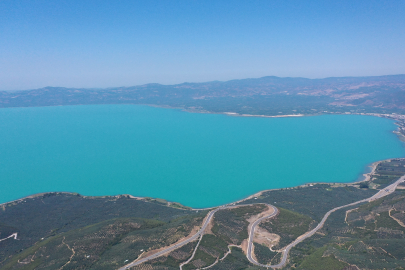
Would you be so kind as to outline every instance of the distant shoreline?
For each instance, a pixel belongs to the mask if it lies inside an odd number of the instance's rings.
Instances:
[[[241,114],[233,112],[225,112],[221,114],[223,114],[231,116],[246,117],[258,117],[273,118],[290,117],[298,117],[307,116],[303,114],[296,114],[280,115],[276,115],[272,116],[268,115],[257,115],[245,114]]]
[[[226,204],[237,204],[242,202],[259,196],[265,192],[283,189],[292,189],[300,187],[306,187],[317,184],[338,185],[355,185],[360,183],[369,181],[374,173],[378,164],[385,161],[389,161],[398,158],[389,158],[391,159],[380,160],[367,165],[365,168],[370,167],[371,171],[361,175],[353,182],[311,182],[291,187],[268,189],[262,190],[236,201],[228,203]],[[2,203],[0,203],[0,207],[3,207],[9,204],[22,202],[24,200],[41,196],[48,194],[63,194],[78,195],[84,198],[116,198],[124,196],[128,196],[133,199],[142,200],[159,200],[166,201],[168,205],[173,204],[181,205],[188,209],[197,210],[210,209],[222,206],[222,205],[205,208],[194,208],[182,205],[181,203],[169,201],[160,198],[142,197],[127,194],[96,196],[88,196],[82,195],[76,192],[71,192],[55,191],[53,192],[42,192],[33,194],[14,200]],[[234,112],[216,112],[193,110],[188,110],[183,108],[167,106],[162,106],[150,104],[127,104],[125,105],[148,106],[169,109],[180,109],[181,111],[193,113],[221,114],[229,116],[240,117],[252,117],[275,118],[297,117],[314,116],[314,115],[299,114],[277,115],[262,115],[242,114]],[[405,116],[392,114],[387,115],[383,114],[367,113],[335,113],[339,115],[351,114],[356,115],[366,115],[380,117],[398,121],[401,119],[405,119]],[[398,131],[401,127],[399,124],[397,130],[393,131],[398,137],[401,140],[402,133]],[[80,105],[57,105],[60,106],[82,106]],[[397,119],[393,117],[404,117]],[[326,114],[336,114],[334,113],[323,113]],[[97,105],[106,105],[104,104],[94,104]],[[51,106],[42,106],[46,108]],[[362,181],[358,179],[363,178]],[[88,104],[83,106],[89,106]],[[56,107],[55,105],[50,107]]]
[[[105,104],[102,103],[98,104],[71,104],[55,105],[33,106],[9,107],[0,107],[0,109],[28,108],[39,108],[54,107],[77,106],[87,106],[110,105],[143,106],[147,106],[151,107],[169,109],[173,109],[180,110],[184,112],[194,113],[209,114],[218,114],[230,116],[243,117],[251,117],[274,118],[302,117],[325,115],[365,115],[386,118],[398,121],[401,119],[405,121],[405,113],[404,115],[392,113],[393,114],[373,113],[344,112],[336,112],[332,111],[324,112],[316,112],[309,114],[303,114],[299,113],[295,114],[264,115],[246,114],[234,112],[216,112],[212,111],[189,108],[179,107],[167,105],[161,105],[145,103],[111,103]]]

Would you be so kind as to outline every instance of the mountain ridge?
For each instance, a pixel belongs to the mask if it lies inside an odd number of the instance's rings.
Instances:
[[[359,77],[334,77],[315,79],[268,76],[259,78],[250,78],[237,80],[196,83],[187,83],[168,85],[154,83],[129,87],[89,88],[47,87],[37,89],[16,91],[0,91],[0,108],[72,105],[111,104],[143,104],[159,106],[174,107],[196,112],[212,112],[216,113],[233,112],[241,114],[270,115],[279,115],[302,114],[307,115],[327,113],[394,113],[405,114],[405,74]]]

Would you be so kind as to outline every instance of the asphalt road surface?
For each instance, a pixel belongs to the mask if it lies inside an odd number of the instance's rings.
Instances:
[[[176,244],[156,253],[142,259],[138,261],[133,262],[123,267],[119,268],[119,270],[129,269],[130,268],[137,265],[141,264],[145,262],[159,257],[165,254],[175,250],[195,240],[204,232],[210,221],[214,215],[218,210],[228,208],[224,206],[223,206],[213,210],[208,213],[206,220],[199,231],[195,234],[189,238],[181,242]]]
[[[394,192],[399,184],[405,182],[405,175],[400,178],[394,183],[388,186],[371,197],[367,199],[365,199],[335,208],[327,212],[324,216],[319,224],[312,230],[300,236],[294,241],[285,247],[280,263],[276,265],[267,265],[261,264],[254,260],[251,255],[252,250],[254,232],[256,227],[265,217],[255,222],[252,227],[249,236],[248,248],[247,257],[250,262],[254,264],[262,267],[273,268],[280,268],[284,267],[287,261],[288,255],[290,250],[295,246],[301,242],[315,234],[324,224],[330,214],[340,209],[358,204],[364,202],[368,202],[376,200],[388,195]]]
[[[254,233],[257,226],[264,220],[276,216],[279,212],[277,208],[269,204],[265,204],[274,210],[272,214],[263,217],[254,222],[249,232],[247,255],[248,260],[252,263],[259,266],[269,268],[282,268],[286,264],[289,252],[292,248],[301,242],[315,234],[324,224],[330,214],[340,209],[358,204],[364,202],[368,202],[373,201],[388,195],[395,191],[395,190],[399,183],[405,182],[405,175],[394,183],[388,186],[371,197],[367,199],[365,199],[335,208],[326,213],[319,224],[312,230],[300,236],[294,241],[284,248],[282,258],[279,264],[271,265],[260,264],[252,258],[252,250]],[[209,212],[201,228],[197,233],[181,242],[169,247],[149,256],[126,265],[118,270],[124,270],[143,263],[161,256],[177,249],[197,239],[201,235],[202,235],[216,212],[220,210],[244,206],[252,205],[254,204],[240,205],[230,205],[225,205],[217,208]]]

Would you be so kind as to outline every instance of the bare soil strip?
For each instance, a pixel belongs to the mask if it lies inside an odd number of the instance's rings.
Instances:
[[[62,242],[62,243],[67,246],[68,249],[72,251],[72,255],[70,257],[68,262],[63,265],[63,266],[58,269],[61,270],[67,265],[70,263],[75,254],[75,253],[74,249],[70,247],[67,243],[64,242],[65,238],[64,236]]]
[[[394,208],[392,209],[390,209],[389,212],[389,216],[397,222],[400,226],[405,227],[405,224],[400,220],[392,216],[391,215],[391,211],[396,209]]]
[[[200,238],[190,258],[185,262],[181,263],[179,267],[180,269],[181,270],[182,270],[183,265],[186,265],[187,264],[193,259],[198,248],[203,236],[203,234],[201,234]]]

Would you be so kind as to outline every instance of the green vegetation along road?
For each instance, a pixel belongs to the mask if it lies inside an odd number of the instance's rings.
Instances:
[[[130,270],[157,270],[161,269],[176,270],[182,264],[184,270],[200,269],[227,270],[276,268],[286,258],[283,269],[312,270],[339,270],[357,267],[361,269],[400,269],[405,267],[405,253],[403,249],[405,238],[405,182],[401,183],[405,174],[405,159],[393,159],[379,162],[366,182],[349,184],[308,184],[303,186],[285,189],[265,191],[245,200],[219,208],[201,210],[172,207],[173,203],[146,198],[135,199],[128,196],[102,197],[84,197],[77,194],[59,193],[47,193],[0,205],[0,261],[0,269],[10,270],[19,269],[92,269],[103,270],[118,269],[173,246],[195,235],[205,223],[209,213],[217,209],[205,231],[190,242],[159,257],[134,266]],[[256,223],[255,230],[251,231],[253,223],[264,216],[272,215],[269,203],[278,208],[278,215]],[[251,255],[256,262],[249,261],[247,257],[248,238],[252,239]],[[310,234],[317,225],[317,233]],[[291,242],[295,246],[286,251]]]
[[[330,214],[338,210],[361,203],[374,201],[381,198],[386,196],[394,192],[398,185],[405,182],[405,175],[398,179],[397,181],[381,190],[370,198],[362,200],[341,206],[334,208],[326,213],[319,224],[315,228],[308,232],[300,236],[294,241],[288,245],[283,249],[283,253],[282,257],[281,262],[275,265],[267,265],[261,264],[256,261],[252,258],[252,252],[253,238],[254,232],[257,226],[262,221],[271,216],[264,217],[258,220],[252,225],[249,235],[247,257],[250,262],[254,264],[262,267],[281,268],[286,265],[289,252],[292,248],[306,239],[314,235],[318,230],[322,228],[325,222],[328,218]]]
[[[321,229],[331,213],[344,208],[365,202],[370,202],[379,199],[392,193],[395,191],[398,185],[405,182],[405,174],[395,182],[381,190],[372,197],[334,208],[326,213],[319,224],[313,229],[300,236],[294,241],[288,245],[283,249],[281,261],[275,265],[267,265],[259,263],[253,259],[252,254],[253,238],[256,227],[264,220],[274,217],[280,212],[274,205],[266,204],[269,208],[273,210],[271,214],[260,218],[253,223],[250,229],[249,233],[247,253],[247,258],[251,263],[261,267],[272,268],[281,268],[286,265],[289,253],[292,248],[306,239],[312,236],[320,229]],[[210,211],[206,217],[200,229],[197,233],[186,239],[147,257],[133,262],[123,267],[119,268],[119,270],[124,270],[141,264],[159,257],[175,250],[195,240],[203,235],[211,221],[217,211],[244,206],[255,205],[253,204],[248,204],[246,205],[225,205]],[[193,256],[198,247],[197,245],[189,261]]]
[[[214,215],[217,211],[226,209],[230,209],[238,207],[254,205],[255,204],[248,204],[244,205],[226,205],[222,206],[210,211],[204,221],[200,229],[197,233],[186,239],[167,248],[163,249],[163,250],[144,258],[140,260],[137,260],[118,269],[123,270],[128,269],[132,267],[157,258],[161,256],[177,249],[195,240],[199,237],[202,236],[210,223]],[[266,204],[271,210],[272,207],[273,211],[271,214],[258,219],[258,221],[262,221],[262,220],[274,217],[278,214],[278,209],[272,205]],[[198,244],[195,249],[191,258],[193,257],[198,247]],[[253,225],[252,228],[256,228]],[[258,222],[256,220],[255,224]],[[249,240],[251,237],[249,235]],[[251,240],[250,243],[251,246]]]

